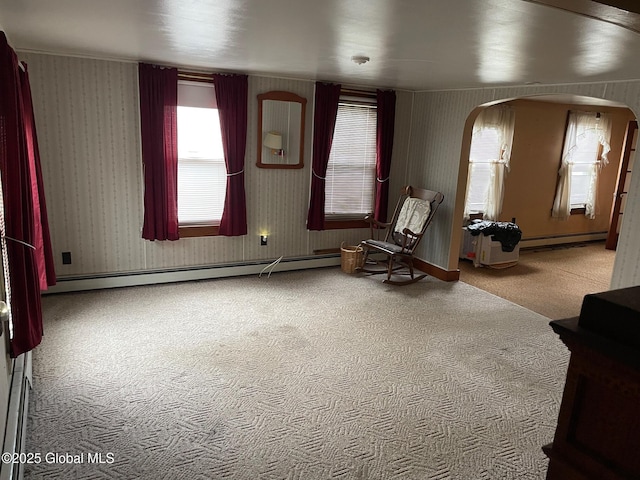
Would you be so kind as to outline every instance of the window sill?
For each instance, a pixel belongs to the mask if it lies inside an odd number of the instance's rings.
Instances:
[[[179,234],[180,238],[188,238],[210,236],[219,236],[219,225],[210,225],[206,226],[179,226]]]
[[[586,211],[586,207],[581,207],[579,208],[571,208],[570,213],[570,215],[585,215]]]
[[[325,230],[336,229],[344,229],[365,228],[369,228],[369,223],[363,220],[325,220],[324,225]]]

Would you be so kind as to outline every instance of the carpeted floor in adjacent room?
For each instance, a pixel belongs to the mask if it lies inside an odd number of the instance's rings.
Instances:
[[[26,450],[32,452],[113,453],[113,464],[84,464],[41,464],[27,466],[26,479],[283,479],[518,479],[544,479],[548,463],[540,448],[553,439],[569,353],[549,327],[545,317],[461,282],[446,283],[430,278],[406,287],[382,285],[379,277],[350,276],[335,268],[273,274],[270,278],[247,277],[47,296],[44,300],[45,338],[34,354],[34,384],[30,402]]]
[[[486,267],[475,268],[470,261],[463,260],[459,262],[460,280],[513,302],[553,319],[559,319],[578,316],[585,295],[609,290],[615,257],[615,251],[605,249],[604,242],[583,243],[521,250],[518,263],[513,267],[501,269]]]

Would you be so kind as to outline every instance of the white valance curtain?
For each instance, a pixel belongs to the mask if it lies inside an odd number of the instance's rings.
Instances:
[[[569,115],[562,156],[561,166],[559,170],[559,180],[551,217],[565,221],[570,216],[571,208],[571,182],[574,165],[587,165],[590,179],[585,205],[585,215],[589,218],[595,218],[598,180],[601,168],[608,163],[608,154],[610,150],[611,120],[609,115],[590,112],[571,111]],[[602,146],[601,154],[585,155],[585,143],[593,141]]]
[[[504,182],[509,166],[512,147],[515,122],[515,113],[513,108],[507,105],[497,105],[486,109],[480,113],[474,124],[472,142],[474,137],[478,138],[492,130],[497,133],[498,141],[494,151],[487,160],[479,160],[489,164],[490,175],[486,193],[483,215],[484,220],[497,220],[502,210],[504,191]],[[470,158],[468,178],[467,184],[471,185],[471,179],[477,167],[478,160]],[[469,218],[470,213],[469,202],[465,200],[465,218]],[[469,195],[469,187],[466,194]]]

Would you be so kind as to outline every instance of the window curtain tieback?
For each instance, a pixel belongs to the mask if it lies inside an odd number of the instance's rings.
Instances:
[[[29,243],[22,240],[17,239],[6,235],[3,235],[1,238],[4,240],[10,240],[18,243],[30,248],[34,250],[36,250],[36,247],[33,245]]]
[[[388,181],[390,177],[389,175],[388,177],[384,179],[379,179],[381,178],[376,177],[376,181],[380,183],[384,183]]]
[[[225,176],[229,177],[242,174],[244,173],[244,169],[241,169],[243,170],[237,172],[231,173],[227,173],[227,175]]]
[[[326,181],[326,177],[322,177],[317,174],[316,173],[316,172],[312,170],[313,175],[317,178],[324,181],[325,179]]]

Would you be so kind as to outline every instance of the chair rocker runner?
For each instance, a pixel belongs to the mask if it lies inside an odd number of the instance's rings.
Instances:
[[[370,215],[364,219],[370,224],[371,238],[360,243],[364,251],[363,260],[363,266],[355,270],[374,274],[387,273],[387,277],[383,282],[398,285],[404,285],[416,282],[426,277],[426,273],[415,277],[413,265],[414,252],[444,197],[443,193],[408,186],[403,188],[401,196],[396,206],[391,222],[387,223],[379,222]],[[392,279],[392,275],[408,275],[397,271],[408,268],[409,280],[401,281]],[[383,254],[386,258],[379,260],[369,258],[370,254]],[[384,265],[386,269],[370,268],[369,265]]]

